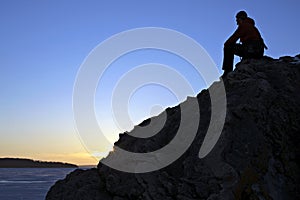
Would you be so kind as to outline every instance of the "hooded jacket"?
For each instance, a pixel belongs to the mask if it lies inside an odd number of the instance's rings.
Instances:
[[[261,35],[258,30],[255,26],[255,21],[252,19],[248,17],[240,24],[239,25],[237,29],[229,38],[225,43],[224,46],[229,46],[227,45],[235,44],[238,39],[240,39],[241,42],[244,43],[248,41],[258,40],[262,40]]]

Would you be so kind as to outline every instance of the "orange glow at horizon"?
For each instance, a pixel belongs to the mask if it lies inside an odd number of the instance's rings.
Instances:
[[[0,155],[1,158],[23,158],[30,159],[38,161],[53,162],[58,162],[74,164],[80,166],[89,165],[93,166],[97,166],[99,160],[88,153],[86,152],[79,152],[77,153],[55,154],[47,154],[31,155],[27,154],[17,155]]]

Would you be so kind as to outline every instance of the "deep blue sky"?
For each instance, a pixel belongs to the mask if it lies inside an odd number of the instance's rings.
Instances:
[[[284,55],[294,55],[299,54],[300,40],[299,41],[300,30],[298,21],[300,17],[299,10],[300,3],[296,0],[262,1],[210,0],[205,1],[191,0],[187,1],[181,0],[153,0],[149,1],[133,0],[118,1],[114,0],[86,1],[72,0],[1,0],[0,5],[0,95],[0,156],[29,157],[37,159],[43,159],[67,161],[78,163],[91,163],[96,162],[89,158],[81,144],[74,127],[72,108],[72,91],[77,72],[81,64],[90,51],[103,41],[111,36],[120,32],[135,28],[148,27],[160,27],[172,29],[183,33],[194,39],[205,48],[219,68],[222,61],[222,51],[223,43],[236,27],[234,15],[240,10],[246,10],[251,18],[253,17],[269,48],[265,55],[277,58]],[[164,90],[154,85],[145,88],[135,95],[130,103],[129,110],[135,120],[139,120],[148,115],[152,104],[166,105],[174,103],[174,96],[170,95],[165,96]],[[126,62],[129,66],[150,62],[163,62],[171,56],[154,51],[136,53],[136,57],[128,57]],[[170,65],[185,65],[183,61],[171,57]],[[201,84],[197,85],[191,76],[193,80],[193,86],[197,93],[202,88]],[[162,95],[157,98],[152,94],[158,94]],[[95,107],[101,111],[100,104]],[[112,132],[117,130],[111,126]]]

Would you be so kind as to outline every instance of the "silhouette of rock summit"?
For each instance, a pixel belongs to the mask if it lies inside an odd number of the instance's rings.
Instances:
[[[211,104],[208,90],[204,90],[196,97],[199,103],[200,111],[200,120],[197,134],[192,144],[182,156],[170,165],[157,171],[136,174],[123,172],[110,168],[100,162],[97,168],[86,170],[78,169],[71,173],[63,180],[57,181],[48,192],[46,199],[51,200],[67,199],[78,200],[132,200],[136,199],[149,200],[198,200],[202,199],[215,200],[219,199],[226,200],[240,199],[245,200],[277,200],[300,199],[299,163],[297,159],[299,155],[300,111],[300,56],[292,57],[287,56],[276,59],[265,57],[261,59],[250,59],[242,61],[236,65],[236,69],[223,79],[227,97],[227,109],[225,123],[221,136],[212,151],[206,157],[199,159],[198,154],[210,121],[211,111]],[[166,109],[167,120],[162,130],[157,134],[149,138],[134,138],[127,133],[121,134],[115,145],[132,152],[150,152],[161,148],[170,142],[176,133],[180,120],[180,106]],[[217,81],[210,87],[217,87],[222,81]],[[140,126],[147,126],[148,121]]]

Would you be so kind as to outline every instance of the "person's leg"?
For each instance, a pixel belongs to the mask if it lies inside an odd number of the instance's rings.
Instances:
[[[245,50],[243,45],[241,44],[232,44],[234,45],[225,46],[224,49],[224,53],[223,64],[222,68],[224,71],[223,75],[221,76],[226,76],[229,72],[233,71],[233,69],[234,55],[241,56],[239,57],[244,57],[245,55]]]
[[[224,71],[223,76],[224,76],[228,75],[226,74],[232,71],[233,69],[234,52],[234,45],[230,45],[228,46],[224,46],[224,50],[223,48],[224,53],[223,60],[223,64],[222,68]]]
[[[263,43],[260,42],[262,41],[251,41],[247,43],[244,47],[245,51],[243,56],[241,57],[246,58],[253,58],[258,59],[263,57],[264,51],[264,47]]]
[[[240,57],[245,57],[246,56],[245,53],[245,46],[241,44],[235,44],[233,50],[234,55],[236,55]]]

